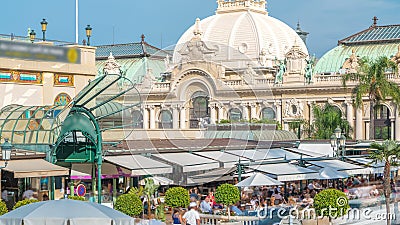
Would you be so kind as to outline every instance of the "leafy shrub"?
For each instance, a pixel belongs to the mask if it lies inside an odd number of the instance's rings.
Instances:
[[[316,212],[318,216],[327,216],[330,218],[334,218],[342,216],[347,214],[347,212],[350,207],[348,201],[348,199],[345,194],[341,191],[334,189],[326,189],[317,194],[314,199],[314,207]]]
[[[82,201],[86,201],[85,197],[79,196],[74,196],[76,195],[72,196],[70,195],[69,194],[68,199]]]
[[[116,199],[116,200],[114,208],[115,209],[127,215],[132,216],[136,216],[140,215],[143,211],[143,205],[140,199],[137,195],[131,194],[124,194],[120,196]]]
[[[168,206],[173,207],[186,207],[189,205],[190,201],[189,194],[187,190],[181,187],[172,187],[167,190],[165,194],[165,202]]]
[[[2,215],[8,212],[8,210],[5,202],[4,201],[0,201],[0,215]]]
[[[219,122],[219,124],[229,124],[232,122],[229,120],[225,119],[221,119]]]
[[[238,188],[231,184],[221,184],[216,190],[214,196],[215,196],[215,200],[217,203],[221,203],[228,206],[237,203],[239,200],[240,202],[240,193],[238,189]]]
[[[14,205],[13,210],[25,205],[32,204],[30,203],[40,202],[36,199],[25,199],[20,201],[19,201]]]

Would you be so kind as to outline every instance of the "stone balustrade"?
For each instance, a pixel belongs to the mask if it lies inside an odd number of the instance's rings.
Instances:
[[[221,221],[228,221],[228,216],[217,215],[205,214],[200,214],[201,225],[220,225],[221,223]],[[258,225],[259,223],[259,218],[255,216],[231,216],[230,215],[229,220],[234,221],[238,221],[233,223],[235,223],[235,225]]]

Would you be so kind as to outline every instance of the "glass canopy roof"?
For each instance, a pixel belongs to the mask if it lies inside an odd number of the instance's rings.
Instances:
[[[31,106],[11,105],[7,106],[0,110],[0,135],[3,139],[8,137],[13,145],[50,145],[54,144],[59,136],[63,122],[72,110],[83,108],[91,112],[100,126],[101,131],[113,129],[122,129],[123,131],[119,138],[124,138],[132,132],[129,113],[127,113],[131,108],[140,105],[140,96],[133,83],[129,80],[119,75],[105,75],[97,78],[84,88],[73,100],[68,106]]]
[[[400,25],[393,25],[389,26],[380,26],[372,27],[366,30],[349,37],[338,42],[345,44],[360,43],[366,42],[385,41],[391,41],[400,40]]]

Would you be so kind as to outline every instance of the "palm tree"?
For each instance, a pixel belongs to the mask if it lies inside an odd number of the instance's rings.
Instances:
[[[352,127],[350,125],[347,120],[343,119],[341,111],[336,107],[328,103],[323,106],[323,107],[316,105],[313,106],[313,114],[315,119],[313,125],[313,135],[315,139],[323,139],[328,140],[334,132],[337,127],[341,128],[346,136],[346,137],[351,138],[350,135],[352,131]]]
[[[357,108],[361,108],[363,105],[363,96],[368,95],[370,103],[370,126],[369,139],[372,140],[374,139],[375,130],[374,123],[374,109],[380,102],[384,101],[388,98],[391,97],[395,104],[399,105],[400,101],[400,89],[398,85],[394,82],[388,80],[386,76],[387,72],[397,73],[397,64],[386,57],[379,57],[378,59],[371,61],[365,59],[361,59],[360,62],[358,72],[354,74],[347,74],[343,76],[343,86],[346,86],[346,82],[350,80],[359,82],[353,91],[353,97],[355,100],[354,104]]]
[[[390,225],[389,215],[390,213],[390,197],[391,193],[390,176],[391,167],[400,165],[397,161],[400,157],[400,144],[398,144],[392,140],[387,140],[380,144],[376,143],[372,143],[370,149],[369,158],[373,160],[372,163],[384,163],[384,193],[386,206],[387,220],[387,224]]]

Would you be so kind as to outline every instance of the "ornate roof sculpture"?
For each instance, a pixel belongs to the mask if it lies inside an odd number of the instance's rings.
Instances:
[[[293,46],[296,42],[300,50],[308,56],[308,51],[303,41],[294,30],[284,23],[274,18],[269,16],[265,8],[266,4],[266,0],[231,0],[233,1],[218,0],[218,8],[215,15],[209,17],[202,20],[196,20],[196,23],[182,35],[175,48],[173,60],[174,63],[180,63],[186,58],[181,55],[181,51],[195,36],[199,36],[208,46],[217,46],[213,60],[229,68],[246,68],[249,61],[258,67],[273,67],[275,58],[282,61],[285,57],[285,55]],[[201,26],[201,35],[195,33]]]
[[[400,38],[400,25],[394,25],[378,26],[377,24],[378,18],[374,17],[373,19],[373,23],[369,28],[343,39],[338,42],[338,46],[328,52],[320,59],[315,68],[315,72],[319,74],[344,73],[353,71],[357,66],[358,59],[366,56],[371,59],[374,59],[381,56],[386,56],[392,59],[399,52]]]
[[[108,45],[97,46],[96,55],[96,64],[99,74],[122,74],[134,83],[139,83],[143,82],[150,69],[152,70],[153,80],[161,79],[161,74],[167,70],[169,65],[169,58],[173,55],[167,52],[147,43],[143,34],[141,37],[141,42],[124,44]]]

